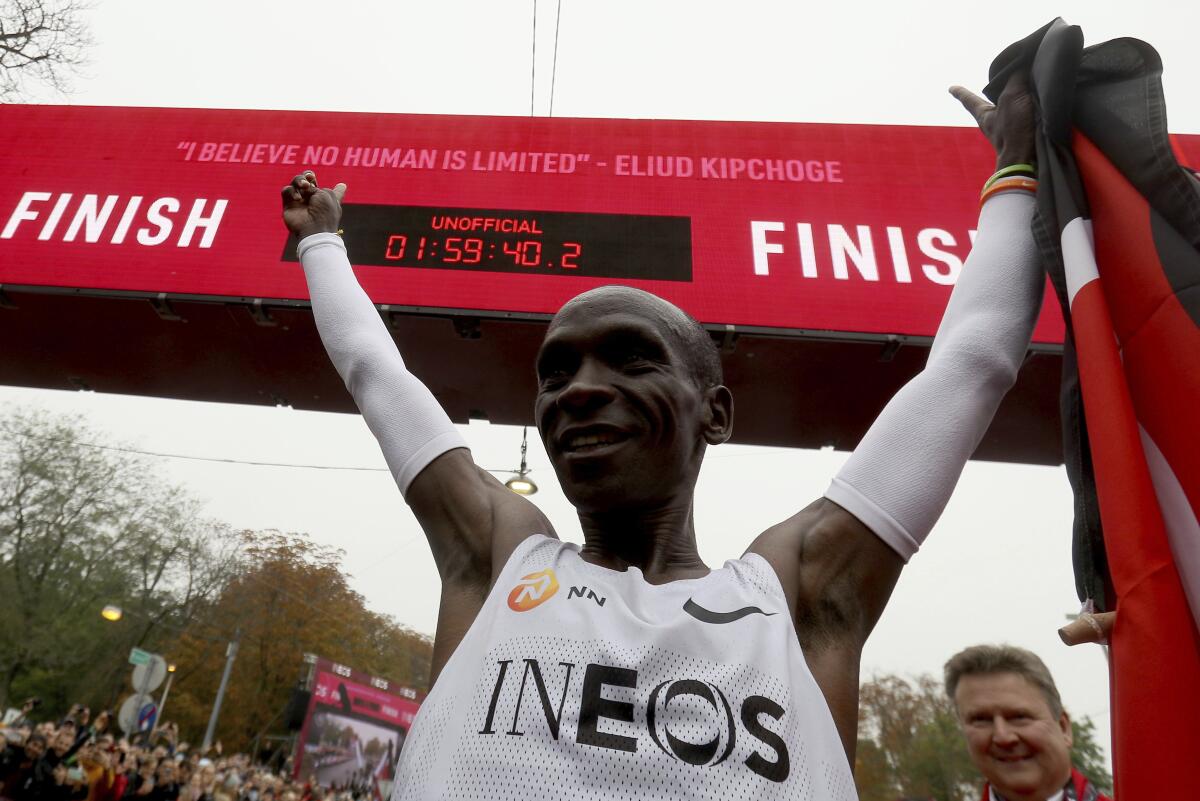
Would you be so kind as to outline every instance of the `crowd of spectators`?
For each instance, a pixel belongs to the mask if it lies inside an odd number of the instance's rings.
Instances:
[[[131,738],[120,735],[113,714],[105,709],[92,717],[88,708],[77,704],[62,719],[34,722],[38,699],[28,699],[19,710],[10,710],[0,727],[0,801],[365,801],[370,797],[366,787],[328,788],[297,782],[289,774],[290,762],[280,771],[255,763],[245,754],[224,755],[219,746],[204,755],[179,740],[177,727],[170,723]]]

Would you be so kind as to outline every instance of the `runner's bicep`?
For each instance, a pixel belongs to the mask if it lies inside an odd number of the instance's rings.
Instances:
[[[800,571],[809,602],[826,611],[816,622],[827,627],[832,624],[844,624],[861,645],[874,627],[893,591],[904,563],[903,558],[861,520],[834,502],[823,498],[818,519],[805,535],[800,554]]]
[[[801,645],[806,648],[823,647],[847,637],[861,644],[875,624],[894,587],[903,563],[901,557],[889,547],[862,521],[832,501],[822,497],[796,515],[764,532],[750,548],[772,564],[788,597]]]

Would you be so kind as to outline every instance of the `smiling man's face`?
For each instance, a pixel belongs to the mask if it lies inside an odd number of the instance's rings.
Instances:
[[[689,346],[689,320],[677,308],[649,294],[621,287],[607,287],[581,295],[565,306],[552,321],[539,354],[537,366],[539,385],[535,414],[540,433],[567,497],[582,512],[610,511],[653,505],[693,486],[705,446],[725,439],[732,409],[727,390],[702,387]]]
[[[1069,719],[1065,712],[1055,716],[1045,696],[1033,683],[1016,673],[965,674],[957,685],[954,698],[972,760],[997,792],[1009,801],[1042,801],[1062,789],[1071,775],[1070,751],[1072,739]]]

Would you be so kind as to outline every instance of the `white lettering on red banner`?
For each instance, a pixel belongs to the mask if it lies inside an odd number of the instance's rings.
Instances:
[[[704,323],[811,331],[932,336],[971,246],[981,185],[995,165],[989,145],[973,128],[642,120],[511,118],[149,108],[0,105],[0,285],[305,301],[308,293],[279,215],[279,191],[297,172],[312,167],[324,185],[347,182],[345,239],[362,284],[377,304],[545,316],[582,291],[614,281],[644,288],[676,303]],[[1055,304],[1046,304],[1034,337],[1039,342],[1060,342],[1064,331]],[[1200,136],[1175,136],[1185,162],[1200,163]]]

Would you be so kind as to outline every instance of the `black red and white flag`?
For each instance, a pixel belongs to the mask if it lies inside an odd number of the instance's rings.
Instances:
[[[1173,797],[1183,769],[1191,769],[1200,747],[1200,399],[1200,181],[1177,161],[1168,133],[1159,56],[1147,43],[1123,38],[1084,49],[1081,30],[1058,19],[1004,51],[993,64],[987,95],[995,101],[1010,75],[1028,69],[1039,114],[1038,149],[1039,191],[1034,231],[1068,323],[1062,399],[1065,458],[1076,496],[1074,555],[1079,596],[1117,613],[1111,644],[1114,780],[1121,801]]]

